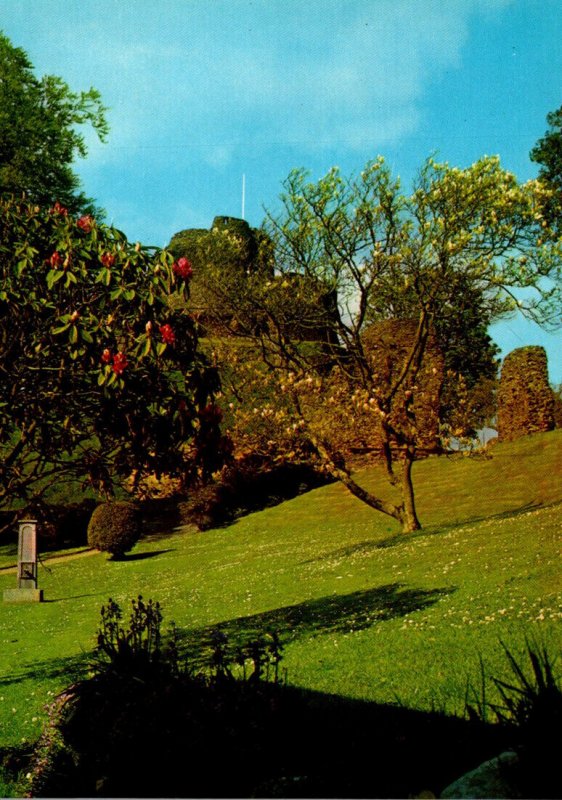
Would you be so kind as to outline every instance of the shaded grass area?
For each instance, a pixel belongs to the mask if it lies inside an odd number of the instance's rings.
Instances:
[[[112,671],[76,688],[75,702],[63,712],[64,747],[46,785],[36,786],[41,796],[60,796],[209,797],[415,797],[425,790],[437,794],[455,776],[497,751],[504,743],[502,730],[479,723],[470,723],[441,714],[359,701],[282,685],[221,680],[206,685],[187,676],[154,675],[152,681],[128,679]],[[67,753],[79,754],[78,764]]]
[[[261,627],[278,630],[285,645],[284,665],[290,683],[305,690],[384,706],[394,701],[429,714],[434,708],[462,714],[468,680],[478,684],[480,654],[493,675],[506,673],[501,638],[517,653],[524,651],[526,635],[537,636],[556,652],[561,644],[562,594],[559,575],[562,508],[562,432],[558,431],[495,447],[490,458],[432,458],[415,465],[421,518],[427,527],[413,536],[399,534],[393,522],[371,511],[337,485],[325,486],[281,505],[244,517],[229,527],[202,533],[153,525],[126,561],[112,562],[99,554],[52,564],[49,572],[40,566],[39,581],[48,603],[22,606],[0,604],[0,744],[17,746],[34,740],[40,732],[45,702],[82,672],[94,644],[100,606],[111,596],[125,608],[139,594],[161,601],[166,622],[176,621],[183,644],[195,657],[217,627],[235,640],[248,641]],[[361,475],[365,485],[376,485],[380,477],[375,469]],[[14,575],[0,573],[0,591],[14,585]]]

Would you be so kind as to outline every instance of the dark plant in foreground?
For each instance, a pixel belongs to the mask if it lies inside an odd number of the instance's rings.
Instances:
[[[467,703],[467,710],[469,717],[487,721],[493,719],[505,728],[510,746],[519,754],[519,763],[516,773],[516,778],[522,797],[559,797],[562,787],[559,766],[559,757],[562,750],[562,680],[555,670],[555,660],[544,645],[527,643],[528,665],[523,665],[502,641],[503,648],[513,676],[512,681],[495,678],[491,678],[499,696],[499,701],[490,701],[486,694],[486,677],[484,667],[481,661],[482,684],[479,696],[475,697],[473,704]]]
[[[90,796],[98,794],[117,796],[157,796],[171,794],[204,796],[209,793],[215,796],[235,792],[246,795],[260,776],[268,775],[276,748],[271,749],[271,737],[275,735],[277,706],[276,691],[280,683],[281,644],[274,634],[237,649],[229,648],[226,635],[218,632],[213,637],[204,667],[196,672],[181,654],[174,625],[166,638],[162,633],[162,613],[159,603],[141,596],[132,600],[130,616],[126,622],[121,607],[111,598],[103,605],[90,677],[69,687],[54,700],[48,710],[49,721],[37,745],[22,793],[28,796]],[[207,766],[210,752],[215,754],[221,765],[221,772],[209,777]],[[190,766],[187,773],[180,767],[187,756]]]
[[[131,601],[132,608],[128,628],[122,625],[122,609],[113,599],[109,598],[107,605],[102,605],[100,626],[98,630],[94,665],[97,672],[109,669],[125,674],[132,671],[143,671],[160,663],[162,637],[161,632],[162,615],[159,603],[150,599],[146,603],[141,595]]]
[[[392,705],[385,706],[286,685],[281,674],[282,646],[276,634],[256,635],[251,642],[216,631],[212,637],[201,636],[199,653],[186,654],[193,639],[173,627],[170,634],[162,634],[162,610],[156,602],[138,597],[131,603],[129,616],[113,599],[103,605],[91,674],[56,697],[49,709],[49,719],[28,766],[22,772],[28,776],[18,789],[20,795],[50,797],[414,797],[429,789],[435,796],[457,776],[506,748],[504,727],[464,721],[438,712],[423,712]]]

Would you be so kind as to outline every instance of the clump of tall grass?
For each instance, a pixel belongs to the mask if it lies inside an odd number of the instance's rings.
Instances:
[[[525,661],[518,659],[505,644],[501,642],[511,673],[512,679],[491,678],[498,699],[490,699],[487,690],[487,679],[483,662],[481,660],[481,686],[478,693],[469,687],[467,698],[467,713],[470,718],[495,722],[504,728],[509,746],[519,755],[516,776],[522,797],[560,797],[562,790],[562,778],[559,767],[559,757],[562,750],[562,677],[556,667],[557,660],[545,646],[527,641]]]

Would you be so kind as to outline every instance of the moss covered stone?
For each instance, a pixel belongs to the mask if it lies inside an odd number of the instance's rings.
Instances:
[[[397,392],[391,404],[390,421],[393,426],[415,441],[420,452],[436,452],[439,448],[439,418],[440,400],[444,377],[444,359],[435,335],[430,334],[422,363],[414,380],[407,378],[401,390]],[[383,389],[383,394],[389,391],[403,369],[415,340],[418,323],[414,320],[397,319],[377,322],[364,331],[363,342],[375,380]],[[362,449],[358,440],[355,444],[358,451],[365,449],[380,451],[382,444],[380,428],[376,425],[359,427],[362,436],[368,436],[367,447]]]

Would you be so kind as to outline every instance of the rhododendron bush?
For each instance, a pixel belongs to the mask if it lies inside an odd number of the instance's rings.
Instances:
[[[197,350],[196,325],[186,309],[191,273],[188,263],[176,264],[169,252],[133,245],[117,229],[98,224],[91,215],[74,218],[58,203],[44,209],[18,200],[3,200],[0,205],[0,434],[0,499],[38,494],[52,479],[78,475],[98,490],[109,494],[117,481],[134,474],[137,481],[147,473],[175,475],[185,481],[220,464],[221,442],[218,417],[208,413],[217,386],[216,373]]]

